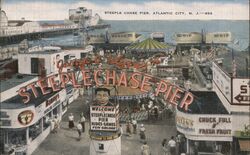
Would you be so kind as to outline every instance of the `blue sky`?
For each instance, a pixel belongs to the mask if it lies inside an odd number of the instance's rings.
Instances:
[[[68,18],[68,9],[76,8],[82,6],[92,9],[93,13],[98,13],[103,19],[114,20],[125,20],[129,19],[136,20],[155,19],[159,20],[188,19],[199,19],[203,20],[212,19],[224,19],[243,20],[241,19],[249,20],[249,0],[3,0],[2,8],[6,12],[9,19],[20,19],[23,17],[30,20],[62,20]],[[123,13],[126,11],[135,12],[141,12],[145,11],[150,13],[146,16],[140,15],[114,15],[106,14],[105,11],[119,11]],[[192,13],[201,12],[212,12],[211,16],[198,15],[194,16],[180,15],[175,15],[175,12],[183,12],[187,13],[192,12]],[[156,16],[151,15],[156,11],[162,12],[169,11],[173,12],[173,15],[169,16],[164,16],[160,15]]]

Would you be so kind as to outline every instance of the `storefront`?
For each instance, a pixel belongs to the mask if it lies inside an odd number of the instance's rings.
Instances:
[[[233,143],[231,147],[233,151],[232,153],[235,154],[245,155],[250,153],[250,140],[249,142],[250,136],[250,122],[249,118],[250,114],[249,108],[250,104],[249,96],[250,92],[250,81],[249,76],[242,74],[244,75],[234,77],[227,72],[226,68],[223,68],[223,65],[218,65],[215,61],[212,65],[213,69],[213,90],[214,90],[225,107],[230,113],[232,117],[232,129]],[[246,72],[242,70],[244,74],[245,73]]]
[[[177,130],[186,137],[186,141],[187,141],[186,145],[187,153],[193,154],[196,153],[214,153],[218,152],[223,153],[229,153],[230,149],[230,145],[232,145],[233,138],[232,137],[232,119],[230,115],[214,114],[210,115],[206,114],[189,114],[181,112],[177,110],[176,117],[176,122]]]
[[[48,135],[53,129],[53,122],[56,118],[59,122],[62,117],[62,104],[66,98],[66,90],[61,90],[61,91],[37,98],[36,99],[32,98],[29,104],[25,104],[21,101],[19,96],[15,96],[1,103],[1,123],[0,121],[1,126],[0,130],[1,130],[0,140],[1,144],[0,146],[3,154],[6,153],[18,155],[30,155],[40,144]]]
[[[193,104],[189,107],[188,111],[180,110],[182,109],[177,108],[176,115],[176,126],[179,133],[185,137],[185,145],[183,142],[185,152],[192,154],[214,154],[219,153],[226,154],[232,151],[231,147],[233,143],[232,116],[226,110],[223,106],[218,97],[214,92],[191,92],[196,96],[200,96],[194,100]]]

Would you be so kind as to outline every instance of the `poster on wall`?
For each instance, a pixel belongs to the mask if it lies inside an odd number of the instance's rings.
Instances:
[[[101,153],[109,155],[114,154],[118,155],[125,154],[131,155],[140,154],[164,154],[169,146],[175,146],[169,150],[171,154],[213,154],[217,153],[226,154],[242,154],[250,151],[245,145],[250,143],[249,139],[243,138],[248,136],[250,100],[249,76],[250,72],[249,33],[249,0],[156,0],[105,0],[0,0],[0,130],[2,134],[0,138],[0,154],[50,155],[55,154],[88,154],[93,155]],[[244,131],[244,136],[239,136],[239,131]],[[210,140],[213,136],[217,140]]]

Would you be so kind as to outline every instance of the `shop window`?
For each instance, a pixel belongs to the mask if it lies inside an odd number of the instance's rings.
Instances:
[[[216,147],[215,142],[205,141],[198,141],[200,142],[195,142],[195,147],[199,148],[198,149],[198,152],[207,152],[214,153],[216,151],[215,148],[216,150],[215,145]]]
[[[0,129],[0,154],[13,154],[14,150],[14,149],[16,146],[21,147],[26,145],[27,144],[26,135],[26,129],[28,128],[22,128],[20,129]]]
[[[69,59],[69,55],[65,55],[64,57],[64,61],[67,62]]]
[[[85,58],[86,57],[86,53],[80,53],[81,57],[81,58]]]
[[[10,131],[7,132],[7,137],[9,137],[5,139],[8,139],[8,143],[14,145],[25,145],[27,144],[26,137],[26,128],[21,128],[23,129],[14,129]]]
[[[38,60],[40,59],[36,58],[31,58],[31,73],[38,73],[39,61]]]
[[[58,116],[59,114],[59,110],[60,106],[57,106],[57,107],[53,109],[53,116]]]
[[[33,125],[29,127],[29,137],[32,141],[39,136],[42,132],[42,123],[41,125],[42,120],[41,118],[38,122]]]

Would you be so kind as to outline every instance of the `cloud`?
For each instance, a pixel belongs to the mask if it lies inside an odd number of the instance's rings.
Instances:
[[[239,3],[226,3],[206,2],[197,2],[187,3],[183,4],[179,3],[163,1],[149,1],[142,3],[138,4],[131,3],[124,3],[114,2],[103,5],[87,1],[82,1],[69,4],[61,3],[50,2],[40,1],[35,1],[33,2],[27,2],[7,3],[2,6],[6,12],[9,19],[20,19],[23,17],[30,20],[62,20],[68,18],[68,10],[74,8],[82,6],[86,7],[93,10],[93,13],[98,13],[103,19],[112,20],[165,20],[188,19],[198,19],[205,20],[214,19],[237,20],[249,20],[249,6]],[[209,13],[209,15],[205,15],[205,11]]]

